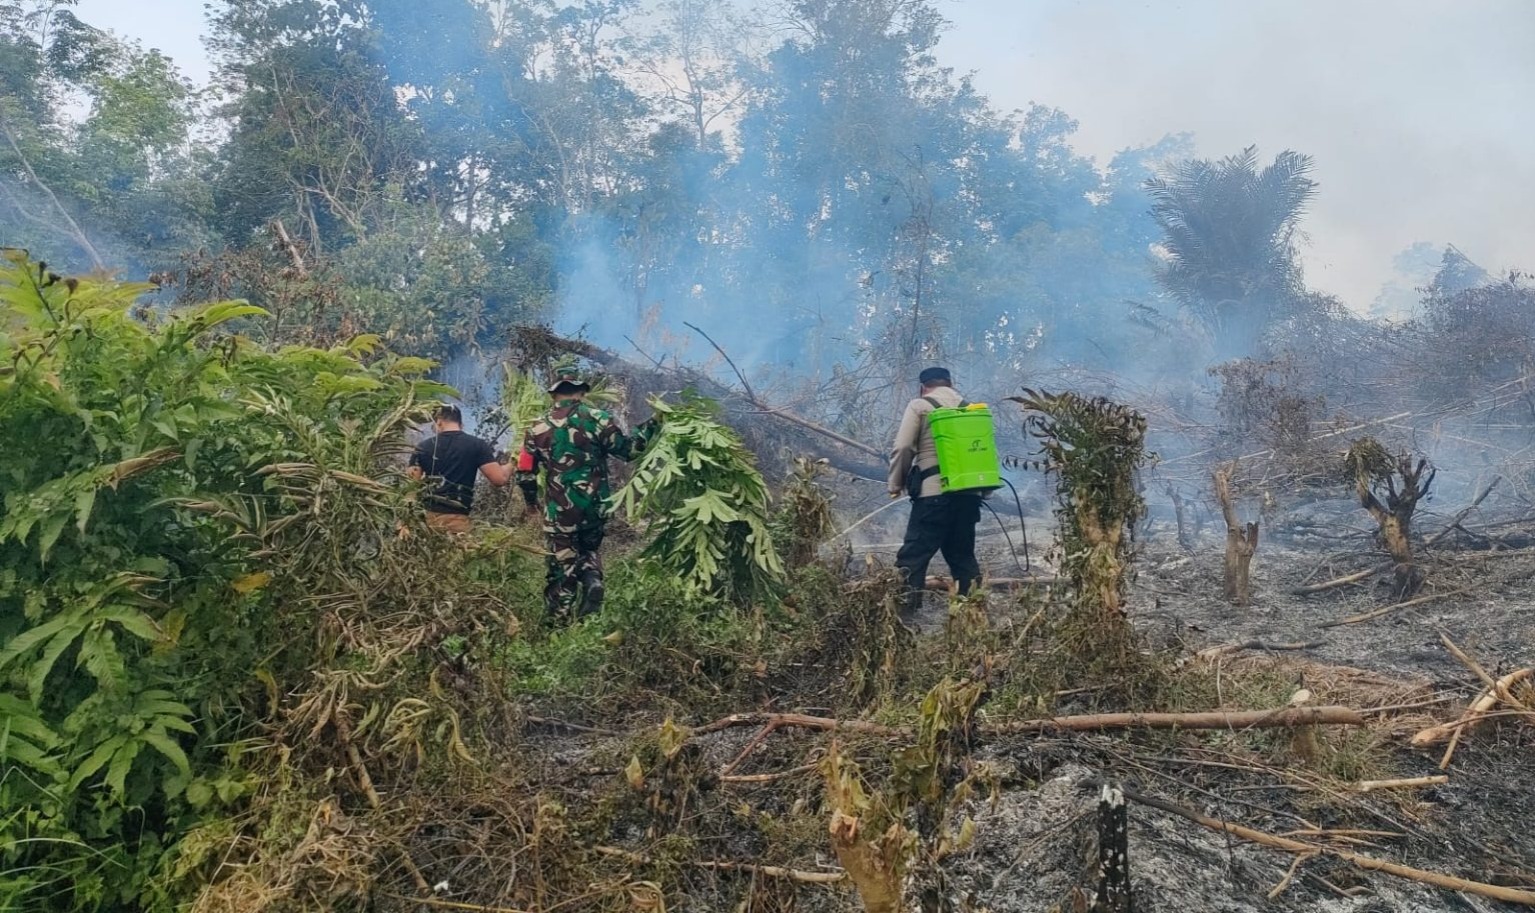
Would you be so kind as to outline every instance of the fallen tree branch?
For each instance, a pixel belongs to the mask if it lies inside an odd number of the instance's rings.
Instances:
[[[708,860],[699,860],[684,863],[695,867],[719,871],[740,871],[768,877],[783,878],[803,883],[824,884],[836,884],[846,880],[846,872],[814,872],[750,863]],[[653,865],[657,861],[643,854],[614,847],[598,845],[592,848],[598,854],[623,859],[634,864]]]
[[[1523,703],[1513,696],[1509,688],[1493,678],[1480,664],[1461,649],[1445,632],[1440,631],[1440,639],[1450,653],[1470,671],[1474,674],[1505,703],[1521,710],[1530,710]]]
[[[1259,640],[1251,640],[1243,642],[1213,646],[1199,650],[1194,656],[1199,659],[1206,660],[1247,650],[1280,651],[1293,651],[1313,649],[1323,646],[1325,642],[1319,641],[1284,643],[1275,643]]]
[[[1318,626],[1324,629],[1360,623],[1384,616],[1400,610],[1440,599],[1461,595],[1471,592],[1472,588],[1468,587],[1455,590],[1424,595],[1368,612],[1324,623]]]
[[[705,388],[702,392],[723,399],[731,399],[748,404],[761,414],[780,419],[833,441],[853,451],[878,461],[877,466],[852,465],[845,459],[832,459],[833,465],[856,475],[865,475],[877,471],[882,476],[890,454],[783,409],[760,400],[742,378],[742,384],[748,388],[745,394],[739,393],[697,371],[685,370],[668,371],[660,368],[646,368],[629,361],[616,353],[584,341],[559,336],[544,327],[524,326],[517,329],[519,334],[544,346],[582,356],[608,369],[627,368],[638,372],[649,372],[659,376],[681,375],[690,382]],[[726,355],[707,335],[698,330],[721,354]]]
[[[1355,710],[1340,706],[1305,707],[1296,706],[1270,710],[1169,713],[1107,713],[1011,722],[984,728],[991,731],[1012,733],[1062,731],[1091,731],[1138,728],[1157,729],[1218,729],[1289,728],[1314,725],[1365,725],[1365,719]]]
[[[523,717],[524,721],[531,725],[537,725],[570,730],[570,731],[609,736],[617,736],[625,734],[612,730],[588,726],[558,719],[528,715]]]
[[[1316,725],[1365,725],[1364,717],[1355,709],[1339,706],[1288,706],[1270,710],[1187,712],[1183,713],[1104,713],[1007,722],[980,727],[982,731],[1011,734],[1060,731],[1096,731],[1140,728],[1151,729],[1220,729],[1287,728]],[[738,727],[773,725],[777,728],[800,728],[821,731],[853,732],[888,737],[912,737],[912,729],[887,726],[862,720],[840,720],[803,714],[762,712],[733,714],[692,730],[696,736]]]
[[[802,765],[779,772],[745,775],[723,775],[718,778],[720,783],[724,784],[733,783],[764,783],[771,782],[816,771],[821,765],[817,762]]]
[[[1349,851],[1282,837],[1213,818],[1127,787],[1122,790],[1128,799],[1185,819],[1204,827],[1264,846],[1306,856],[1324,855],[1346,861],[1362,869],[1382,872],[1406,879],[1446,889],[1517,904],[1535,906],[1535,892],[1479,882],[1403,865]]]
[[[1469,514],[1478,508],[1503,478],[1500,474],[1491,480],[1474,499],[1471,504],[1456,514],[1446,526],[1424,543],[1425,548],[1435,545],[1455,529],[1460,528],[1462,523]]]
[[[529,912],[512,908],[484,905],[426,897],[411,897],[393,893],[385,895],[394,899],[414,904],[433,908],[466,911],[473,913],[527,913]]]
[[[1342,577],[1320,583],[1295,588],[1291,590],[1292,595],[1305,596],[1357,583],[1389,570],[1394,566],[1394,562],[1387,562],[1375,567]]]
[[[1361,713],[1367,715],[1375,715],[1404,710],[1415,709],[1436,705],[1455,700],[1460,696],[1455,694],[1448,694],[1416,702],[1392,704],[1362,709]]]
[[[1442,743],[1454,738],[1455,734],[1467,726],[1472,724],[1495,707],[1499,700],[1499,693],[1507,693],[1509,688],[1535,674],[1535,668],[1525,668],[1508,674],[1496,682],[1497,687],[1485,690],[1469,707],[1459,720],[1450,724],[1442,724],[1422,730],[1412,737],[1411,744],[1415,747],[1426,747]]]
[[[780,725],[775,722],[769,722],[759,730],[733,760],[720,771],[720,777],[725,778],[732,774],[761,743]]]
[[[890,737],[906,737],[911,735],[911,729],[896,728],[861,720],[844,720],[793,713],[777,713],[759,712],[732,714],[693,730],[693,735],[702,735],[745,726],[766,726],[771,724],[776,728],[797,728],[821,731],[843,731]]]
[[[843,445],[881,460],[887,459],[888,455],[882,451],[767,403],[758,397],[736,364],[720,345],[702,329],[691,323],[683,324],[698,333],[728,362],[743,387],[745,399],[764,414],[777,417],[824,436]]]

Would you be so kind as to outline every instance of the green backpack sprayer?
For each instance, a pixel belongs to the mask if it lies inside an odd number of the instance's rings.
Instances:
[[[934,407],[927,418],[934,441],[938,462],[936,469],[943,493],[971,492],[981,494],[999,489],[1005,484],[1012,491],[1018,510],[1023,540],[1024,572],[1030,568],[1028,542],[1021,500],[1011,482],[1002,476],[996,445],[992,414],[986,404],[962,401],[958,407],[942,407],[933,397],[922,397]],[[990,504],[982,501],[997,520],[1011,550],[1013,546],[1005,525]],[[933,469],[922,473],[912,473],[919,477],[915,487],[920,487],[921,476],[932,475]]]

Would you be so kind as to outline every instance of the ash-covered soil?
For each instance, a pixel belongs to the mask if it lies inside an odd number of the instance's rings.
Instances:
[[[1414,752],[1405,741],[1432,714],[1441,719],[1456,716],[1480,688],[1471,673],[1451,656],[1439,637],[1443,631],[1495,676],[1535,664],[1535,555],[1447,549],[1423,553],[1430,569],[1425,591],[1451,594],[1366,621],[1328,627],[1321,626],[1388,606],[1388,583],[1379,580],[1303,597],[1292,589],[1381,563],[1367,535],[1347,535],[1344,542],[1280,533],[1262,544],[1252,566],[1253,604],[1235,608],[1222,596],[1222,540],[1207,532],[1183,549],[1171,525],[1156,523],[1144,538],[1129,601],[1131,616],[1153,643],[1190,651],[1223,644],[1309,645],[1299,650],[1249,650],[1293,670],[1297,687],[1324,687],[1343,670],[1362,670],[1364,691],[1394,704],[1445,697],[1445,704],[1378,720],[1380,761],[1400,778],[1436,774],[1442,749]],[[1122,744],[1113,737],[1093,736],[1054,749],[1069,758],[1033,789],[1009,790],[996,811],[978,805],[976,858],[958,866],[957,882],[994,913],[1050,910],[1074,884],[1090,884],[1097,793],[1081,784],[1111,769],[1153,793],[1176,798],[1195,811],[1272,833],[1296,830],[1306,813],[1292,785],[1212,767],[1169,765],[1152,777],[1102,756],[1092,765],[1095,747]],[[1169,814],[1131,803],[1131,852],[1137,910],[1247,910],[1414,911],[1517,909],[1515,905],[1449,892],[1330,860],[1309,861],[1278,899],[1267,896],[1283,878],[1294,857],[1225,836]],[[1535,873],[1535,729],[1517,724],[1481,731],[1461,745],[1449,770],[1450,782],[1383,803],[1374,798],[1329,814],[1336,826],[1401,833],[1401,837],[1373,837],[1359,852],[1491,883],[1512,883],[1509,872]],[[993,574],[1006,575],[1012,560],[998,548],[998,534],[984,535],[982,552]],[[1035,746],[993,747],[991,751],[1037,772],[1041,766]]]

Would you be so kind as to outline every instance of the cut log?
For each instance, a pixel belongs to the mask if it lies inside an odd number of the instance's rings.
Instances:
[[[1358,792],[1368,792],[1383,789],[1417,788],[1447,783],[1450,778],[1446,775],[1432,775],[1419,777],[1396,779],[1359,781],[1353,785],[1353,789]]]

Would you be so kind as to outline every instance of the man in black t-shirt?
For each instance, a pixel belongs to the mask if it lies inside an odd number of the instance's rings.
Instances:
[[[473,500],[476,475],[483,474],[494,487],[504,487],[512,480],[511,468],[498,460],[490,443],[462,431],[462,415],[458,407],[444,403],[436,412],[434,424],[436,435],[420,443],[411,456],[409,474],[416,479],[427,478],[439,483],[424,496],[428,527],[450,533],[466,533],[470,531],[469,515]]]

